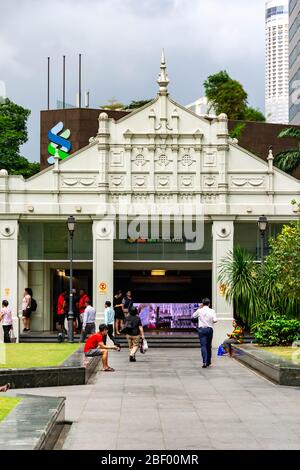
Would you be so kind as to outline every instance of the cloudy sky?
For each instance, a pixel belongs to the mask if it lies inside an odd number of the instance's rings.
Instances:
[[[56,100],[62,99],[62,56],[66,54],[66,101],[75,104],[75,96],[77,89],[77,73],[78,53],[82,54],[83,75],[82,88],[90,91],[90,107],[97,107],[113,97],[124,103],[154,97],[157,91],[156,79],[158,74],[161,48],[165,48],[170,84],[169,88],[172,98],[184,105],[203,95],[203,82],[208,75],[225,68],[233,78],[241,81],[249,95],[249,104],[264,109],[264,0],[41,0],[0,0],[0,81],[5,81],[7,97],[32,110],[29,125],[29,141],[23,148],[23,155],[33,161],[39,160],[39,111],[47,107],[47,57],[51,56],[51,107],[56,108]]]

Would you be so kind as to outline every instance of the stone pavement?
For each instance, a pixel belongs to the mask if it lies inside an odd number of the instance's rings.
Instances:
[[[213,367],[202,369],[198,349],[151,349],[145,355],[137,354],[137,363],[129,363],[126,350],[109,352],[109,364],[117,369],[115,373],[98,372],[89,385],[19,390],[11,390],[7,394],[25,393],[54,396],[66,396],[66,419],[74,422],[64,444],[64,449],[105,449],[110,450],[163,449],[300,449],[300,388],[275,385],[228,357],[217,357],[214,351]]]

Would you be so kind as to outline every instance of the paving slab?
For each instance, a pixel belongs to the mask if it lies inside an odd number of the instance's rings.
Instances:
[[[119,354],[110,353],[109,364],[117,370],[109,374],[97,373],[87,386],[54,387],[39,389],[25,389],[25,393],[41,395],[66,397],[66,419],[74,422],[64,444],[64,449],[92,449],[119,450],[140,449],[171,450],[184,449],[188,450],[229,449],[289,449],[300,448],[300,387],[284,387],[272,383],[233,359],[226,357],[217,358],[214,350],[213,367],[202,370],[199,351],[193,349],[150,349],[146,355],[138,355],[136,363],[129,363],[126,351]],[[14,395],[16,391],[12,390],[7,394]]]

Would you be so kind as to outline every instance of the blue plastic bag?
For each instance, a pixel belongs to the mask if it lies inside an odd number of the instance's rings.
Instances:
[[[222,344],[218,347],[217,356],[222,356],[227,353],[226,352],[224,349]]]

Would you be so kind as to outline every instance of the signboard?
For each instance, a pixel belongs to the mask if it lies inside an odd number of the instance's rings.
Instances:
[[[100,294],[106,294],[108,289],[107,284],[108,283],[101,281],[103,282],[100,282],[98,286]]]
[[[63,130],[64,128],[64,124],[61,120],[53,127],[48,131],[48,139],[50,142],[48,146],[48,151],[50,155],[48,159],[48,163],[51,164],[55,163],[54,156],[58,152],[59,159],[63,160],[67,157],[72,147],[70,140],[68,140],[72,132],[68,129]]]

